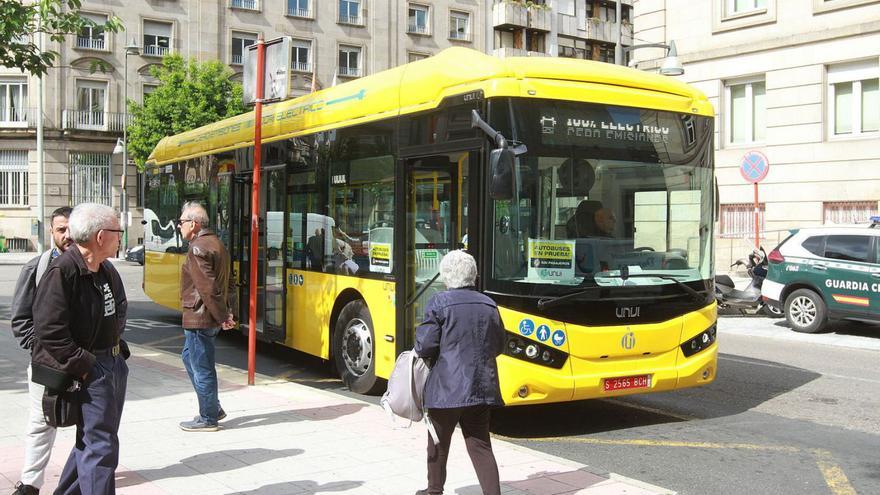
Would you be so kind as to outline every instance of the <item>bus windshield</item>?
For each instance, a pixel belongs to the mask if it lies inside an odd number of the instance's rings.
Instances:
[[[490,202],[493,219],[489,244],[492,259],[490,287],[503,292],[525,294],[569,293],[573,287],[662,285],[709,279],[712,247],[713,204],[712,121],[707,117],[645,109],[565,101],[510,99],[495,105],[490,116],[493,125],[529,150],[517,159],[515,197]]]

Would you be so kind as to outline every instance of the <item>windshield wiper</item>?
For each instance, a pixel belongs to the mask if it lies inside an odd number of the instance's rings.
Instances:
[[[685,284],[672,275],[654,274],[638,273],[640,274],[629,274],[625,266],[621,271],[620,275],[616,276],[597,276],[597,278],[619,278],[625,281],[630,278],[657,278],[674,282],[674,284],[683,290],[697,302],[704,300],[703,291],[698,291]]]
[[[600,289],[599,287],[593,287],[585,289],[579,290],[561,296],[540,298],[537,304],[537,309],[543,309],[552,306],[569,299],[576,297],[585,295],[589,293],[596,292],[589,297],[584,299],[589,300],[599,300],[598,293]]]

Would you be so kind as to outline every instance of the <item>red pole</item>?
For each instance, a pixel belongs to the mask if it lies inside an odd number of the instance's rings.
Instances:
[[[254,158],[251,203],[250,269],[249,298],[248,370],[248,385],[255,385],[255,359],[257,320],[257,296],[258,260],[260,193],[261,140],[262,102],[264,94],[265,46],[264,40],[261,35],[257,41],[257,59],[254,134]]]
[[[759,207],[758,188],[758,184],[756,181],[754,184],[754,214],[755,236],[755,247],[756,249],[760,247],[759,236]]]

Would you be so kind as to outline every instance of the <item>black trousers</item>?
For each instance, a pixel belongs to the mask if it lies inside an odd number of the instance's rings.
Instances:
[[[483,493],[487,495],[500,495],[500,482],[497,464],[491,446],[489,433],[490,407],[485,405],[458,408],[429,409],[429,416],[436,430],[439,442],[435,445],[429,434],[427,452],[428,494],[442,494],[447,474],[446,468],[451,438],[457,425],[461,426],[467,450],[477,475]]]

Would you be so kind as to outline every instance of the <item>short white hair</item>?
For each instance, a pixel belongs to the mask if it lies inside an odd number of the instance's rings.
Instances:
[[[189,220],[193,220],[203,226],[208,226],[209,218],[206,210],[204,206],[198,202],[194,201],[184,203],[181,215],[187,215]]]
[[[469,254],[462,250],[453,250],[446,254],[442,259],[439,266],[440,277],[447,288],[452,289],[474,286],[476,282],[477,272],[477,267],[475,259]]]
[[[83,203],[76,206],[70,214],[68,228],[69,236],[73,242],[80,244],[89,242],[91,238],[101,230],[114,227],[117,220],[117,215],[115,210],[109,206],[95,203]]]

